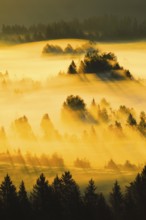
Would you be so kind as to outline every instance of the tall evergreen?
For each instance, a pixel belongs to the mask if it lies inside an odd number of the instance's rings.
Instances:
[[[58,177],[58,174],[54,179],[52,184],[52,188],[54,193],[54,199],[55,211],[55,215],[56,219],[63,219],[63,211],[62,203],[63,199],[62,201],[63,194],[62,196],[63,190],[63,188],[62,179]]]
[[[98,194],[96,192],[96,187],[94,181],[91,179],[89,182],[89,183],[86,189],[85,190],[83,198],[84,203],[85,217],[83,218],[87,219],[96,220],[98,215],[97,211],[98,201]]]
[[[135,119],[131,113],[130,113],[128,117],[127,122],[130,126],[136,126],[137,124],[136,120]]]
[[[74,61],[72,61],[68,68],[68,71],[66,71],[70,74],[76,74],[77,73],[77,69],[76,65]]]
[[[112,220],[112,217],[110,208],[107,203],[102,193],[99,194],[98,203],[98,219],[107,220]]]
[[[15,219],[18,213],[18,199],[15,185],[13,184],[11,179],[9,175],[7,174],[2,182],[0,186],[0,197],[2,208],[4,215],[4,220],[5,218],[7,219],[12,218],[10,219]]]
[[[25,190],[25,185],[23,181],[22,181],[19,187],[18,196],[19,206],[20,218],[26,220],[24,219],[29,219],[31,216],[31,209],[29,200],[26,189]]]
[[[114,219],[118,220],[122,220],[123,218],[123,214],[122,216],[123,210],[123,195],[121,191],[121,188],[117,181],[114,184],[112,191],[110,194],[109,199],[113,214],[114,218]]]
[[[52,189],[48,182],[48,181],[44,175],[45,174],[41,174],[39,178],[37,179],[36,183],[33,187],[33,189],[31,193],[31,199],[34,216],[36,219],[51,218],[52,220],[53,210],[53,194]]]
[[[65,219],[68,220],[68,219],[72,220],[77,219],[75,220],[82,219],[82,204],[81,195],[79,187],[72,177],[71,173],[70,172],[66,172],[62,175],[61,180],[62,178],[62,200],[63,214]]]

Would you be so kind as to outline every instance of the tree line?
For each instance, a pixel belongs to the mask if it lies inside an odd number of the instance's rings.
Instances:
[[[69,171],[63,173],[61,177],[56,176],[51,184],[49,183],[44,174],[41,174],[34,185],[31,192],[27,192],[23,180],[21,183],[18,191],[7,173],[0,186],[0,219],[49,219],[53,220],[62,219],[71,220],[75,219],[80,220],[84,219],[87,220],[96,220],[100,219],[105,220],[129,220],[133,219],[136,220],[145,220],[146,192],[146,165],[141,173],[137,174],[135,180],[126,187],[124,191],[121,190],[120,184],[116,181],[113,186],[112,190],[109,194],[108,198],[105,199],[105,196],[97,190],[95,183],[91,178],[83,193],[81,193],[81,189],[74,179]]]
[[[15,42],[26,42],[46,40],[52,39],[71,38],[77,38],[93,40],[98,41],[112,41],[131,40],[135,40],[142,39],[146,38],[146,20],[139,21],[135,18],[129,17],[120,17],[112,15],[104,15],[102,16],[91,17],[82,21],[77,20],[67,21],[60,21],[47,24],[43,24],[33,25],[29,27],[22,25],[3,25],[1,31],[0,38],[3,40],[7,40]]]

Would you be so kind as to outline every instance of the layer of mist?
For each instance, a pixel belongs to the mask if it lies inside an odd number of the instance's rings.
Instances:
[[[84,57],[80,54],[72,58],[72,54],[59,56],[55,55],[46,57],[42,56],[42,49],[47,42],[32,43],[14,46],[1,46],[0,57],[1,72],[0,77],[0,102],[1,106],[0,125],[0,140],[1,144],[0,153],[0,167],[3,175],[6,171],[13,176],[19,175],[25,179],[28,184],[41,172],[47,173],[50,178],[56,173],[60,173],[65,170],[69,169],[81,184],[93,177],[98,182],[104,185],[107,180],[110,184],[114,178],[119,178],[121,182],[128,182],[142,167],[145,163],[146,153],[145,149],[146,137],[146,120],[145,111],[146,107],[145,86],[145,82],[141,80],[104,81],[95,74],[66,74],[69,65],[73,58],[77,66]],[[141,64],[145,51],[145,43],[120,44],[98,44],[93,46],[105,51],[114,52],[117,56],[119,63],[131,71],[135,78],[142,75],[137,75],[130,70],[136,65],[138,67],[134,69],[143,71],[143,78],[145,73],[145,68]],[[89,42],[78,40],[68,40],[72,48],[82,47]],[[58,45],[64,50],[67,44],[66,40],[59,41],[49,41],[49,45]],[[136,61],[133,65],[132,59]],[[141,54],[137,59],[136,57]]]

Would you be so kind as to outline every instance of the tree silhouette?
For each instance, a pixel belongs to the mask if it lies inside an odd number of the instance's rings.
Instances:
[[[76,74],[77,73],[77,69],[76,65],[74,61],[71,61],[73,62],[69,65],[67,73],[72,74]]]
[[[71,173],[70,172],[66,172],[62,175],[61,180],[62,178],[62,201],[63,211],[63,215],[66,220],[69,219],[71,220],[76,219],[81,219],[82,213],[82,205],[81,194],[78,186],[72,177]]]
[[[50,119],[48,114],[45,114],[42,118],[41,123],[40,125],[44,133],[44,138],[47,140],[52,140],[58,138],[59,136],[56,130],[55,129],[54,125],[53,124]]]
[[[136,120],[135,119],[131,113],[130,113],[128,117],[127,122],[130,126],[136,126],[137,124]]]
[[[55,213],[55,217],[56,219],[60,218],[58,219],[63,219],[63,208],[62,204],[63,200],[62,201],[63,193],[62,195],[63,191],[63,184],[62,179],[58,177],[58,174],[54,179],[52,184],[52,188],[54,193],[54,197]]]
[[[98,210],[98,219],[107,220],[111,220],[112,218],[111,212],[109,207],[102,193],[100,193],[98,199],[98,207],[97,212]]]
[[[123,197],[120,186],[117,181],[114,184],[112,191],[110,194],[109,199],[113,214],[114,218],[114,219],[118,220],[122,220],[123,218]]]
[[[85,210],[85,219],[90,219],[92,220],[97,219],[98,215],[97,209],[98,203],[98,194],[96,192],[96,187],[94,181],[91,179],[89,182],[89,183],[86,189],[85,190],[83,198]]]
[[[138,128],[141,133],[146,136],[146,116],[145,112],[141,112],[140,115],[140,121],[138,125]]]
[[[125,206],[125,219],[132,219],[136,220],[140,219],[144,220],[145,218],[146,200],[146,166],[145,166],[142,171],[141,174],[138,174],[133,182],[132,181],[128,187],[127,185],[126,191],[124,204]]]
[[[9,175],[7,174],[4,179],[0,186],[0,197],[3,211],[4,215],[4,218],[8,219],[11,218],[15,219],[18,213],[18,199],[17,195],[16,188],[13,184]]]
[[[140,220],[145,220],[146,198],[146,165],[141,172],[137,175],[133,182],[128,185],[124,193],[121,192],[121,188],[117,180],[114,184],[112,191],[109,196],[109,206],[106,200],[102,193],[96,193],[96,187],[94,181],[91,179],[86,187],[83,196],[81,193],[79,187],[73,178],[70,172],[64,172],[61,177],[56,176],[50,186],[44,175],[45,174],[41,174],[33,188],[30,198],[29,196],[28,198],[24,182],[22,181],[19,187],[18,193],[16,192],[16,188],[12,182],[10,176],[6,175],[0,186],[0,217],[5,220],[14,219],[30,220],[33,219],[45,219],[58,220],[56,219],[65,220],[83,220],[81,219],[90,220],[96,220],[100,219],[105,220]]]
[[[29,200],[27,194],[25,187],[25,185],[23,181],[22,181],[19,187],[18,196],[19,206],[20,218],[26,220],[24,219],[28,219],[31,215],[31,209]]]
[[[53,213],[53,196],[52,189],[45,177],[44,174],[41,174],[39,178],[37,179],[36,183],[33,187],[33,190],[31,194],[31,200],[33,208],[35,218],[37,219],[44,218],[54,218],[52,217]]]
[[[86,105],[83,99],[82,100],[79,96],[75,96],[71,95],[70,96],[69,95],[64,103],[64,107],[67,108],[71,109],[69,110],[78,111],[85,111],[86,109]]]

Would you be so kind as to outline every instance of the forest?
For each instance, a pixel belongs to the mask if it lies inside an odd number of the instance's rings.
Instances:
[[[58,0],[0,0],[0,220],[134,220],[146,220],[146,62],[146,0],[140,0]]]
[[[133,17],[124,16],[120,17],[113,15],[99,15],[101,16],[90,17],[83,20],[83,21],[76,19],[69,21],[63,20],[61,21],[51,22],[47,24],[37,24],[29,26],[20,25],[15,24],[13,25],[3,24],[1,30],[0,35],[0,39],[8,42],[19,43],[39,41],[45,40],[56,39],[65,39],[69,38],[86,39],[94,41],[104,42],[109,41],[125,41],[142,40],[146,38],[146,20],[140,20],[140,21]]]
[[[106,220],[120,220],[124,219],[127,220],[131,219],[138,220],[145,220],[146,189],[146,165],[141,172],[142,173],[138,173],[134,180],[127,186],[122,190],[117,180],[115,182],[111,191],[106,198],[103,193],[98,191],[98,188],[95,184],[94,180],[90,179],[87,186],[82,190],[73,178],[71,173],[69,171],[65,171],[59,178],[58,174],[53,180],[51,184],[42,172],[39,177],[36,181],[32,188],[31,192],[27,192],[24,181],[20,183],[19,189],[16,189],[16,187],[13,183],[10,176],[7,174],[4,178],[0,185],[0,215],[1,219],[38,219],[50,219],[54,220],[61,219],[71,220],[75,219],[80,220],[86,219],[95,220],[99,219]]]

